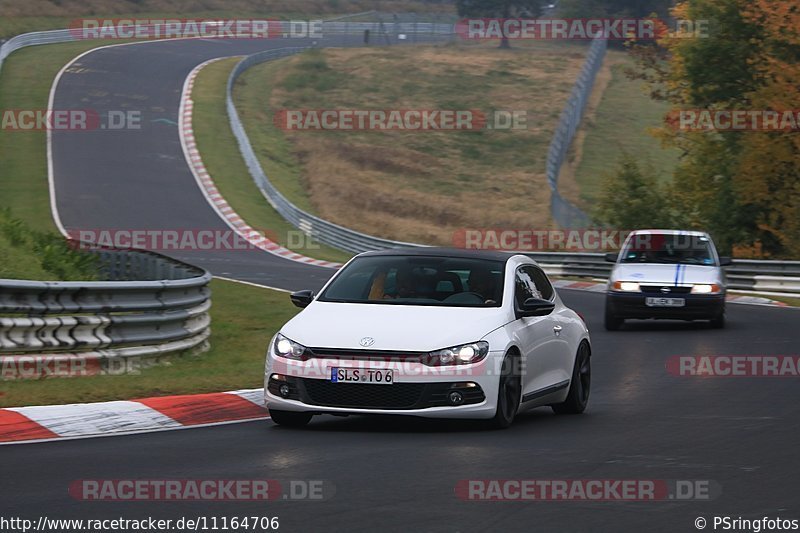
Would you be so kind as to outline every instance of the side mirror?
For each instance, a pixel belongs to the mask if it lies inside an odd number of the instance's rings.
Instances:
[[[616,263],[618,259],[618,253],[614,252],[609,252],[611,253],[605,253],[605,254],[604,258],[606,262]]]
[[[295,292],[290,295],[291,300],[294,305],[300,308],[305,308],[313,301],[314,293],[312,290],[300,290],[302,291]]]
[[[551,314],[555,307],[555,303],[547,300],[536,298],[527,298],[518,311],[518,315],[522,317],[545,316]]]
[[[719,260],[720,266],[727,266],[732,265],[733,262],[731,257],[726,257],[722,256],[724,257],[719,257]]]

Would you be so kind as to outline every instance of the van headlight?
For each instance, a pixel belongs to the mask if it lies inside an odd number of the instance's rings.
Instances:
[[[289,359],[304,361],[310,358],[312,354],[310,350],[304,346],[291,340],[279,333],[277,334],[273,343],[273,350],[276,355]]]
[[[640,285],[638,282],[622,281],[615,281],[612,285],[612,289],[614,290],[628,292],[640,292]]]
[[[431,366],[457,365],[462,364],[470,364],[478,362],[485,358],[489,350],[489,345],[487,341],[477,341],[479,342],[470,343],[440,350],[428,353],[422,360],[422,363]]]
[[[721,292],[721,286],[717,284],[694,284],[691,289],[691,293],[696,294],[717,294]]]

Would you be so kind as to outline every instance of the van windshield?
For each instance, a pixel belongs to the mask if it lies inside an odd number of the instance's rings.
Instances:
[[[620,257],[622,263],[652,263],[675,264],[691,264],[712,266],[717,264],[713,246],[709,238],[697,235],[651,234],[635,234],[629,239]]]

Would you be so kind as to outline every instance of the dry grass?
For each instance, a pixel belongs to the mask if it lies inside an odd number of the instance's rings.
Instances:
[[[546,152],[560,112],[585,57],[585,47],[539,42],[504,51],[492,46],[456,46],[411,48],[333,49],[293,58],[280,69],[259,66],[244,76],[245,85],[272,88],[259,93],[263,101],[249,107],[264,110],[245,119],[248,130],[274,130],[270,114],[282,109],[436,109],[527,110],[529,127],[523,130],[464,132],[285,132],[294,158],[300,163],[300,181],[308,198],[294,198],[307,203],[322,217],[366,233],[395,239],[436,244],[451,244],[453,232],[463,228],[506,227],[550,228],[549,193],[544,174]]]
[[[402,0],[208,0],[17,0],[0,0],[0,12],[5,17],[18,17],[106,15],[157,12],[181,14],[188,16],[193,12],[226,11],[245,11],[255,13],[303,13],[324,14],[353,13],[371,10],[394,11],[415,11],[419,12],[442,11],[452,12],[452,6]]]
[[[423,20],[425,16],[441,16],[456,17],[453,4],[431,4],[415,0],[192,0],[0,0],[0,37],[6,38],[26,32],[66,28],[76,19],[87,17],[160,19],[167,18],[251,18],[264,17],[287,18],[329,18],[336,15],[376,10],[388,13],[399,12],[417,12]]]

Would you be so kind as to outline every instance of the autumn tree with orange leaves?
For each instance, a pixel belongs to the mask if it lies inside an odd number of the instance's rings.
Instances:
[[[670,102],[674,110],[699,109],[715,110],[760,109],[781,111],[800,110],[800,4],[793,0],[686,0],[675,7],[671,13],[675,19],[709,21],[707,36],[697,38],[668,32],[656,45],[633,45],[632,50],[640,64],[632,76],[646,81],[651,89],[651,97]],[[683,154],[664,199],[677,225],[711,231],[723,251],[735,250],[741,255],[800,258],[800,131],[684,131],[666,124],[656,132],[665,144],[680,148]]]

